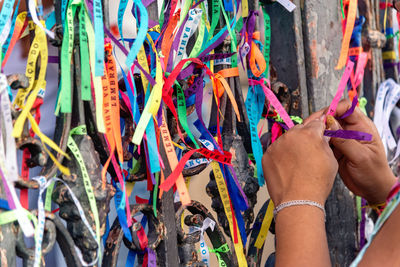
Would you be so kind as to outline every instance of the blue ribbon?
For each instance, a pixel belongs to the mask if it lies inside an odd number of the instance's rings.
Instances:
[[[232,0],[224,0],[224,6],[226,11],[228,12],[232,12],[234,11],[233,7]]]
[[[4,27],[11,16],[11,12],[12,13],[15,0],[7,0],[9,1],[4,1],[0,14],[0,34],[3,32],[4,28]]]
[[[133,16],[136,12],[135,11],[135,6],[137,6],[140,12],[140,20],[137,15],[136,18],[135,16],[137,22],[141,21],[140,22],[139,28],[136,40],[134,42],[130,50],[126,59],[126,64],[129,68],[132,65],[135,60],[138,53],[146,37],[146,35],[148,28],[148,14],[146,9],[142,3],[138,0],[134,0],[134,5],[132,9],[132,12]]]
[[[106,243],[110,230],[109,220],[109,216],[107,213],[106,222],[106,226],[105,235],[104,233],[102,240],[103,238],[103,246],[106,247]]]
[[[262,112],[265,99],[264,93],[259,85],[254,86],[250,86],[248,91],[247,98],[245,102],[250,124],[250,128],[251,142],[253,154],[256,162],[258,182],[261,187],[265,184],[262,167],[262,160],[263,152],[261,143],[258,134],[257,130],[257,126],[261,117]]]
[[[243,211],[247,210],[247,206],[242,196],[239,191],[233,178],[228,168],[224,165],[220,163],[220,166],[223,171],[223,175],[225,179],[227,186],[229,194],[231,200],[233,205],[233,209],[235,213],[236,219],[238,226],[242,239],[243,244],[245,247],[247,239],[247,238],[245,226],[243,218],[241,211]]]
[[[65,26],[65,22],[66,12],[68,1],[69,0],[61,0],[61,22],[64,30]]]
[[[114,197],[115,205],[117,212],[118,219],[119,221],[125,237],[131,242],[132,242],[132,238],[130,230],[127,224],[127,219],[125,211],[125,205],[126,207],[125,198],[125,192],[122,192],[121,190],[111,178],[112,183],[116,189],[116,193]]]
[[[128,0],[121,0],[119,4],[118,11],[118,29],[123,42],[124,42],[123,32],[122,25],[123,19],[125,12],[127,6]]]
[[[7,51],[13,34],[15,26],[15,22],[18,15],[19,6],[20,2],[20,0],[18,0],[18,2],[13,15],[11,27],[10,32],[4,44],[3,43],[2,52],[4,54],[6,54]],[[0,32],[1,34],[1,30]]]
[[[94,19],[95,41],[95,75],[98,76],[103,76],[104,74],[104,56],[105,58],[104,50],[104,31],[102,7],[102,1],[100,0],[93,0],[93,15]]]

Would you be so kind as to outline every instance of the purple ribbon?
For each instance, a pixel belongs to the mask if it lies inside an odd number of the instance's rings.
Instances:
[[[143,5],[147,8],[150,4],[154,2],[156,0],[142,0]]]
[[[0,175],[2,179],[5,192],[8,200],[8,204],[10,209],[16,209],[16,207],[14,203],[14,201],[11,194],[10,188],[9,188],[7,183],[5,179],[6,179],[4,174],[0,167]]]
[[[117,39],[104,25],[104,30],[106,34],[121,50],[125,55],[128,55],[128,51],[127,50]],[[134,65],[139,68],[139,69],[146,77],[152,86],[154,86],[156,83],[152,76],[144,70],[140,64],[135,59]]]
[[[156,261],[156,256],[155,251],[150,248],[146,248],[146,249],[148,253],[148,267],[155,267],[157,266]]]
[[[234,179],[234,181],[236,185],[239,190],[239,191],[242,196],[247,207],[248,208],[249,206],[247,197],[244,192],[239,182],[235,171],[233,167],[232,166],[228,166],[228,167],[230,170]]]
[[[366,243],[365,234],[365,225],[366,221],[365,217],[366,213],[366,209],[365,206],[367,205],[367,201],[366,200],[362,198],[361,201],[361,213],[360,230],[360,250],[364,247]]]
[[[339,130],[335,131],[329,130],[325,130],[324,132],[324,136],[331,137],[346,139],[350,139],[366,141],[371,141],[372,139],[372,135],[370,134],[358,131],[344,130]]]
[[[228,34],[228,30],[226,30],[219,38],[202,52],[198,57],[200,58],[206,56],[209,52],[213,50],[219,45],[220,45]],[[195,64],[193,63],[190,64],[190,65],[183,70],[181,72],[176,79],[181,80],[187,77],[192,74],[195,68]]]
[[[397,68],[400,72],[400,62],[393,63],[391,62],[386,62],[383,64],[385,69],[394,67],[398,67]]]
[[[356,106],[357,106],[358,102],[358,96],[356,95],[353,99],[351,108],[344,113],[343,115],[339,117],[339,119],[343,119],[351,115],[354,111]]]
[[[372,139],[372,135],[364,132],[347,130],[340,130],[342,129],[334,131],[332,130],[325,130],[324,132],[324,136],[331,137],[346,139],[351,139],[365,141],[371,141]],[[280,126],[287,131],[290,129],[283,123],[279,122],[278,122],[277,122]],[[271,121],[272,121],[276,122],[276,121],[271,119]]]
[[[199,58],[202,62],[206,62],[212,60],[216,60],[223,59],[231,57],[237,53],[218,53],[216,54],[212,54],[200,57]]]
[[[52,63],[59,64],[60,61],[58,56],[48,56],[48,63]]]

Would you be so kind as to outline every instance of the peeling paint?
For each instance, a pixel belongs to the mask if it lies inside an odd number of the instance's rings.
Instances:
[[[314,39],[311,44],[311,55],[312,73],[312,77],[316,79],[318,79],[319,69],[318,59],[317,54],[317,41]]]

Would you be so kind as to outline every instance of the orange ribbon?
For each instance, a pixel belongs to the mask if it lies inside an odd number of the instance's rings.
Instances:
[[[350,0],[349,2],[349,6],[347,19],[346,23],[345,32],[342,42],[341,50],[338,63],[335,69],[338,70],[342,69],[346,64],[349,52],[349,47],[352,33],[353,33],[354,26],[357,12],[357,0]]]

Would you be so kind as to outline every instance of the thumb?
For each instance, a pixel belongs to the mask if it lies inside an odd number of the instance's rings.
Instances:
[[[326,127],[325,124],[321,118],[318,119],[315,119],[307,123],[304,127],[305,128],[309,129],[313,131],[318,134],[322,139]]]
[[[346,139],[333,137],[330,139],[330,143],[335,147],[335,150],[337,150],[347,158],[352,161],[356,160],[359,156],[361,149],[362,145],[356,141],[352,139]],[[341,125],[338,122],[333,116],[329,115],[328,115],[326,119],[327,129],[335,131],[338,130],[342,129]],[[339,153],[335,152],[335,156]]]

